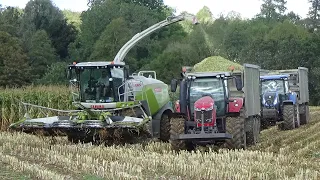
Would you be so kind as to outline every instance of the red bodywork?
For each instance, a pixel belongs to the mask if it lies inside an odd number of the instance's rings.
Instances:
[[[194,114],[196,116],[196,109],[206,110],[208,109],[212,109],[212,121],[209,123],[204,123],[205,128],[206,127],[210,126],[214,126],[214,125],[216,121],[216,111],[214,107],[214,101],[210,96],[206,96],[197,100],[194,104],[194,109],[195,107]],[[196,118],[200,118],[202,117],[194,117],[194,119],[197,123],[197,127],[201,127],[202,125],[202,123],[198,123],[196,120]]]
[[[232,113],[235,112],[240,112],[241,107],[242,109],[243,103],[243,98],[229,98],[229,105],[228,112]]]

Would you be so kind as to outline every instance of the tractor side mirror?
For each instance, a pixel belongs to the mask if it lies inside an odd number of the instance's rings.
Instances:
[[[177,80],[176,79],[172,79],[171,82],[171,92],[176,92],[177,86]]]
[[[242,85],[242,81],[240,77],[235,77],[235,81],[237,90],[240,91],[242,90],[243,86]]]

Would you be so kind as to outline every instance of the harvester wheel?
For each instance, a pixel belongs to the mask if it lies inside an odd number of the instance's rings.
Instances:
[[[294,105],[284,105],[283,108],[283,129],[286,130],[290,130],[295,128],[295,123],[296,117],[295,119],[296,113]]]
[[[185,132],[185,119],[183,118],[171,118],[170,121],[171,128],[170,129],[170,135],[176,136],[174,135],[184,134]],[[181,150],[186,150],[186,142],[182,140],[170,140],[172,150],[178,151]]]
[[[252,120],[252,124],[251,129],[250,131],[246,133],[246,137],[247,145],[255,145],[259,142],[260,126],[261,126],[260,123],[260,118],[258,117],[253,117]]]
[[[301,108],[304,108],[304,113],[300,115],[300,124],[303,125],[308,124],[310,119],[309,112],[309,106],[307,105],[305,105]]]
[[[231,134],[234,137],[231,139],[226,140],[225,146],[229,149],[245,149],[246,147],[246,142],[245,123],[245,118],[243,115],[243,111],[241,111],[239,116],[235,117],[227,117],[226,122],[226,132]]]
[[[168,115],[169,114],[164,113],[163,114],[160,121],[160,140],[166,142],[168,142],[170,138],[170,119]]]

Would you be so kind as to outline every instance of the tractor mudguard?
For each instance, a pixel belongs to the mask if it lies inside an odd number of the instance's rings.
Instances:
[[[153,136],[158,137],[160,134],[160,122],[161,118],[164,113],[168,113],[168,117],[169,116],[174,112],[172,107],[169,101],[168,103],[161,108],[152,118],[152,120],[151,129],[150,129],[153,135]]]
[[[294,103],[294,101],[290,100],[284,100],[282,104],[285,105],[293,105]]]
[[[289,93],[288,96],[288,100],[284,100],[283,103],[283,105],[288,104],[296,104],[297,98],[297,94],[293,92],[294,93]]]
[[[231,98],[233,97],[229,98],[229,102],[228,111],[229,112],[231,113],[240,112],[240,110],[243,106],[243,98]]]

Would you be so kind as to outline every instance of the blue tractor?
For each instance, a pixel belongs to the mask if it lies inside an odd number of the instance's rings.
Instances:
[[[308,69],[303,67],[299,67],[298,69],[290,70],[275,70],[271,71],[263,70],[262,69],[260,79],[261,91],[262,115],[261,128],[265,129],[269,126],[279,124],[280,129],[287,130],[298,128],[300,125],[307,124],[309,120],[309,109],[308,105],[309,101],[308,82]]]

